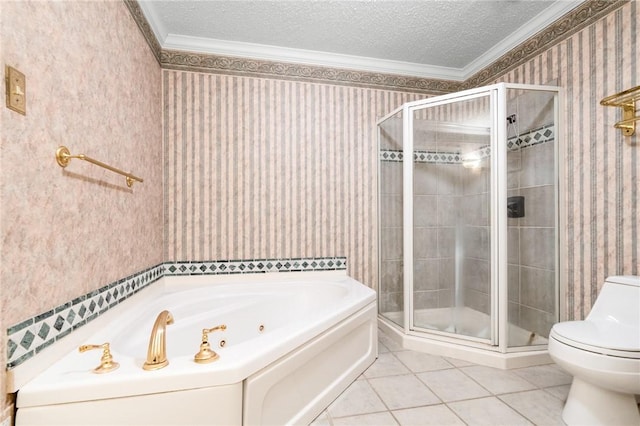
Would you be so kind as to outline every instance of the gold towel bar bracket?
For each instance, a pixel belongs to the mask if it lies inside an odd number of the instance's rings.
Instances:
[[[111,166],[83,154],[76,155],[72,155],[67,147],[61,145],[56,151],[56,160],[59,166],[65,168],[70,162],[70,160],[74,158],[89,162],[116,173],[125,176],[127,186],[132,188],[134,181],[143,182],[143,179],[134,175]]]
[[[624,136],[632,136],[635,132],[636,122],[640,120],[640,116],[636,115],[636,102],[640,100],[640,85],[613,95],[606,97],[600,101],[600,104],[604,106],[613,106],[622,108],[623,119],[614,124],[614,127],[622,130]]]

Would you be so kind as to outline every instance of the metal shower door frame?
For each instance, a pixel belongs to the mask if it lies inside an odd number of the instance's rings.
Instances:
[[[485,347],[489,345],[496,346],[498,342],[498,317],[497,288],[499,281],[494,270],[495,262],[491,261],[490,285],[491,301],[491,317],[490,321],[491,333],[490,339],[485,339],[448,332],[421,328],[414,325],[414,285],[413,226],[414,222],[413,211],[414,196],[413,192],[414,154],[413,127],[413,112],[420,110],[475,99],[486,96],[490,98],[490,115],[492,119],[490,134],[491,160],[491,179],[490,188],[493,189],[497,171],[497,158],[494,154],[500,136],[504,136],[505,129],[501,129],[497,124],[499,89],[501,85],[493,85],[430,98],[405,104],[403,108],[403,172],[403,256],[404,318],[404,332],[408,335],[423,336],[427,334],[432,334],[446,341],[458,342],[463,339],[474,345]],[[494,233],[497,233],[494,223],[491,223],[491,257],[498,250]],[[491,190],[491,211],[493,212],[498,200],[495,191]],[[504,223],[505,228],[504,237],[506,243],[506,219]],[[502,160],[506,166],[506,153]],[[506,182],[503,191],[506,199]],[[506,217],[506,201],[503,209]],[[495,215],[491,213],[492,221]],[[506,262],[504,271],[506,275]]]

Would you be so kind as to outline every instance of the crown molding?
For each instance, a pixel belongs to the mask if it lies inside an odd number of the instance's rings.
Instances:
[[[570,1],[559,1],[535,16],[524,25],[464,68],[443,67],[407,62],[364,57],[259,44],[179,35],[167,33],[161,26],[160,20],[155,17],[155,9],[149,7],[148,3],[142,2],[141,6],[146,16],[150,17],[151,25],[156,35],[164,39],[161,44],[163,49],[169,50],[245,58],[278,62],[288,62],[308,65],[357,70],[364,72],[385,73],[432,79],[439,79],[461,82],[492,63],[503,55],[516,47],[538,32],[540,27],[546,23],[555,21],[580,5],[585,0],[574,0]]]
[[[505,54],[491,64],[467,79],[462,85],[465,89],[485,85],[535,57],[560,42],[567,39],[574,34],[628,3],[631,0],[613,0],[597,1],[591,0],[583,3],[560,19]]]
[[[518,30],[511,34],[463,68],[462,73],[465,80],[491,64],[504,55],[514,49],[539,32],[542,26],[550,22],[554,23],[563,17],[572,10],[580,6],[585,0],[578,1],[558,1],[534,17]],[[547,27],[542,31],[545,31]]]
[[[253,59],[211,55],[202,53],[167,50],[162,50],[160,61],[162,68],[188,71],[211,72],[220,72],[237,75],[244,75],[301,81],[320,82],[392,90],[396,90],[430,94],[442,94],[460,90],[461,82],[448,80],[420,78],[395,74],[377,73],[347,69],[308,65],[297,63],[266,61]]]
[[[155,34],[163,34],[161,28],[152,29],[137,0],[123,0],[126,4],[162,68],[213,73],[221,73],[293,80],[319,82],[431,94],[448,93],[487,84],[593,23],[629,2],[631,0],[589,0],[573,8],[567,7],[570,11],[541,31],[521,43],[527,32],[518,32],[516,38],[503,41],[503,48],[513,43],[515,47],[496,59],[500,51],[500,45],[459,72],[454,79],[426,77],[429,75],[442,75],[447,68],[423,70],[422,76],[412,76],[411,64],[396,62],[398,67],[387,68],[396,61],[376,61],[377,65],[373,72],[356,69],[358,61],[371,64],[372,58],[351,58],[351,65],[343,62],[348,55],[327,54],[326,58],[335,61],[333,66],[320,65],[310,56],[318,53],[296,49],[281,49],[288,51],[287,61],[267,59],[268,54],[274,51],[265,48],[270,46],[241,44],[255,56],[264,55],[260,58],[240,57],[234,43],[167,35],[164,44],[179,47],[175,50],[161,46]],[[216,47],[221,54],[212,54],[205,51]],[[487,62],[491,63],[474,73],[476,69]],[[541,13],[533,19],[546,19]],[[559,9],[548,13],[559,13]]]
[[[181,51],[252,59],[257,60],[294,63],[306,65],[357,70],[364,72],[397,74],[414,77],[455,81],[464,81],[463,69],[425,65],[406,62],[332,53],[289,48],[250,43],[168,34],[162,46],[165,50]]]
[[[123,0],[128,9],[150,48],[156,59],[160,64],[160,56],[162,48],[154,32],[144,14],[139,2],[136,0]]]
[[[165,41],[168,33],[164,25],[156,12],[156,8],[150,6],[150,1],[141,1],[133,0],[139,7],[147,19],[150,28],[158,41],[160,46],[164,46]],[[124,0],[127,1],[133,1],[131,0]]]

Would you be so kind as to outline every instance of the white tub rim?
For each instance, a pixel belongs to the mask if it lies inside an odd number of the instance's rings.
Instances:
[[[86,387],[82,387],[81,395],[76,392],[75,396],[61,398],[60,391],[65,389],[58,383],[48,384],[44,381],[34,380],[25,386],[21,386],[22,392],[18,394],[17,408],[114,397],[140,395],[177,390],[191,389],[201,387],[237,383],[247,377],[247,369],[239,368],[229,374],[231,361],[202,365],[188,365],[186,359],[172,361],[177,368],[171,369],[167,368],[153,372],[145,372],[130,363],[118,353],[117,348],[111,348],[121,366],[127,375],[134,373],[135,383],[129,384],[125,395],[122,391],[122,380],[112,379],[119,376],[99,375],[88,376]],[[316,281],[342,281],[362,286],[363,296],[356,308],[341,313],[341,317],[332,319],[336,324],[375,302],[375,292],[367,287],[347,276],[346,271],[320,272],[254,274],[243,276],[215,276],[179,277],[164,277],[162,282],[155,283],[145,295],[120,309],[120,315],[145,303],[148,299],[176,289],[194,288],[215,284],[234,282],[252,282],[257,280],[261,282]],[[265,359],[265,365],[282,356],[309,339],[322,333],[326,324],[316,324],[312,336],[294,335],[290,341],[291,348],[273,352],[270,357]],[[101,332],[109,321],[118,320],[114,309],[113,314],[95,321],[94,333],[84,333],[80,343],[102,343],[87,340],[99,339],[105,334]],[[60,361],[55,364],[58,366],[75,353],[77,347],[75,343],[71,350],[63,354]],[[248,370],[257,371],[263,366],[254,364]],[[99,353],[95,357],[89,356],[92,363],[97,363]],[[226,375],[222,368],[228,369]]]

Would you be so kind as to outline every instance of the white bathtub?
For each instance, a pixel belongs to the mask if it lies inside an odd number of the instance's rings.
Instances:
[[[81,353],[74,349],[18,391],[16,425],[163,424],[219,424],[223,425],[258,424],[305,424],[311,421],[375,360],[377,353],[375,292],[341,272],[308,273],[217,277],[166,277],[130,306],[83,343],[100,344],[109,341],[114,360],[121,364],[118,370],[105,374],[95,374],[90,371],[99,364],[100,351]],[[152,326],[159,312],[166,309],[172,313],[175,323],[167,326],[167,367],[154,371],[142,370]],[[202,328],[210,328],[222,324],[227,326],[226,331],[210,333],[209,341],[221,359],[209,364],[196,364],[192,357],[199,350]]]

